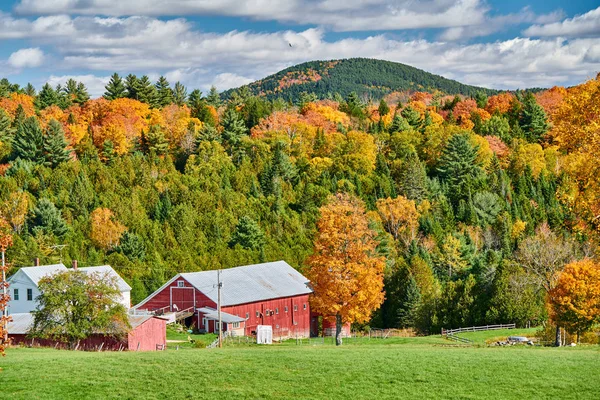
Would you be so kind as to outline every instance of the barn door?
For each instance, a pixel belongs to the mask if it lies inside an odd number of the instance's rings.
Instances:
[[[194,307],[194,289],[187,287],[171,287],[171,311],[182,311],[191,307]]]

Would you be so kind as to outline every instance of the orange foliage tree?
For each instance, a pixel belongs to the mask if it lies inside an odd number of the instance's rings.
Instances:
[[[379,308],[384,300],[383,283],[384,259],[376,255],[376,233],[370,228],[364,205],[360,200],[345,194],[339,194],[329,198],[329,203],[320,209],[321,216],[317,224],[318,231],[314,246],[314,254],[306,261],[309,267],[307,275],[313,285],[314,295],[311,300],[311,308],[326,317],[335,316],[336,324],[336,344],[341,345],[341,330],[344,323],[367,322],[373,311]]]
[[[401,240],[408,249],[413,240],[417,238],[420,214],[417,210],[414,200],[410,200],[403,196],[399,196],[394,199],[390,198],[377,200],[376,204],[378,213],[386,230],[393,236],[395,240]]]
[[[5,260],[5,253],[8,247],[12,246],[12,238],[10,226],[4,219],[0,218],[0,250],[2,259],[0,266],[0,275],[1,279],[0,284],[0,313],[3,315],[0,318],[0,354],[4,356],[5,347],[8,342],[7,324],[11,318],[3,314],[10,299],[11,298],[7,292],[8,284],[6,281],[6,273],[8,269]]]
[[[13,119],[15,117],[18,106],[21,105],[26,116],[30,117],[35,115],[34,101],[32,97],[25,94],[17,93],[11,93],[10,97],[0,98],[0,108],[4,109]]]
[[[510,110],[512,102],[515,96],[510,93],[506,92],[505,93],[501,93],[497,95],[491,96],[488,99],[486,110],[489,114],[494,114],[495,112],[504,113],[508,112]]]
[[[112,211],[107,208],[98,208],[91,213],[91,229],[90,238],[100,248],[107,250],[111,249],[118,245],[122,234],[126,231],[126,227],[116,220]]]
[[[579,341],[581,333],[589,331],[592,327],[600,322],[600,264],[588,259],[567,264],[560,274],[556,285],[548,294],[548,306],[551,318],[557,325],[564,326],[570,333],[576,333]]]
[[[556,86],[546,90],[538,93],[534,95],[538,104],[543,107],[545,111],[548,115],[552,115],[558,108],[561,104],[564,97],[567,93],[567,90],[563,87]]]

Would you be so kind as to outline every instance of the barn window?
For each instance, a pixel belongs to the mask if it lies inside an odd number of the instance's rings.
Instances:
[[[19,291],[16,287],[14,290],[14,296],[13,294],[14,300],[18,301],[19,299]]]
[[[298,306],[296,305],[294,305],[294,311],[298,311]]]
[[[306,310],[307,308],[307,306],[305,302],[303,305],[303,309]]]
[[[249,318],[250,313],[248,312],[246,312],[246,319],[250,319]]]
[[[279,310],[277,307],[275,310],[275,314],[279,314]]]
[[[240,323],[239,322],[235,322],[232,324],[232,328],[235,329],[240,327]]]
[[[256,311],[256,318],[259,318],[260,316],[260,312],[258,311]]]
[[[284,308],[284,312],[287,313],[288,312],[288,308],[286,305]]]
[[[28,301],[32,301],[33,299],[33,291],[30,287],[28,290],[27,288],[27,299]]]
[[[179,280],[178,282],[177,280],[177,287],[185,287],[185,284],[183,280]]]

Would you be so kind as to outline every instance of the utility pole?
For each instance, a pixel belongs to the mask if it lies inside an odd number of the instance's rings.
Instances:
[[[2,279],[1,284],[2,286],[3,300],[7,300],[6,272],[5,269],[5,251],[3,247],[1,250],[1,261]],[[2,321],[4,337],[3,338],[3,343],[7,343],[8,339],[7,322],[7,318],[3,318],[8,316],[8,303],[2,313]]]
[[[218,322],[219,326],[218,335],[218,340],[219,348],[223,347],[222,346],[222,328],[221,307],[221,293],[222,283],[220,279],[220,268],[217,272],[218,282],[217,286],[218,288]]]

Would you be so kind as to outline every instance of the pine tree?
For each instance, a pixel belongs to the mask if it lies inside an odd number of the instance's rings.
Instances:
[[[13,158],[31,161],[35,163],[44,163],[43,144],[43,132],[36,117],[31,117],[26,119],[23,123],[18,125],[14,140],[12,146],[13,154]]]
[[[101,158],[109,165],[113,163],[117,157],[117,155],[113,142],[110,140],[105,140],[102,145],[102,147]]]
[[[46,108],[52,105],[58,105],[59,101],[59,97],[55,90],[47,82],[42,88],[38,95],[36,99],[36,104],[37,108],[41,110]]]
[[[400,328],[407,328],[414,327],[415,325],[418,310],[421,303],[421,295],[415,279],[412,275],[410,275],[401,304],[398,310],[398,324]]]
[[[203,104],[202,97],[202,92],[198,89],[194,89],[190,94],[188,98],[188,102],[187,103],[191,110],[191,113],[193,117],[197,117],[198,111],[202,104]]]
[[[222,119],[221,123],[223,127],[222,137],[226,143],[233,147],[237,146],[241,140],[242,136],[248,131],[244,122],[233,108],[228,108],[225,112]]]
[[[90,96],[86,87],[83,82],[79,82],[77,85],[76,99],[73,101],[78,104],[83,104],[89,100]]]
[[[390,133],[407,131],[411,129],[411,127],[407,120],[405,118],[404,119],[400,113],[396,113],[390,125],[389,130]]]
[[[62,217],[61,213],[51,201],[43,197],[37,204],[32,213],[32,217],[30,223],[32,233],[37,234],[39,233],[60,236],[64,235],[68,230],[67,224]]]
[[[439,162],[438,171],[443,180],[448,183],[449,196],[454,200],[454,204],[458,205],[458,200],[466,197],[470,198],[474,181],[481,176],[482,171],[476,160],[478,148],[472,145],[467,134],[459,134],[453,136],[449,141],[443,152]]]
[[[156,104],[160,107],[164,107],[173,103],[173,92],[168,81],[164,76],[160,76],[158,80],[155,85],[156,91]]]
[[[177,105],[179,106],[183,106],[186,102],[187,96],[187,90],[185,86],[178,81],[177,83],[176,81],[173,91],[173,102]]]
[[[424,166],[420,161],[416,152],[411,151],[406,158],[402,162],[398,181],[399,191],[402,195],[411,200],[419,201],[427,197],[428,189],[428,183],[426,171]]]
[[[65,137],[63,129],[59,122],[53,119],[50,122],[46,131],[43,142],[43,146],[45,159],[45,165],[49,166],[53,168],[61,163],[70,160],[70,153],[66,148],[68,144]]]
[[[110,81],[105,87],[105,92],[103,97],[108,100],[114,100],[120,98],[127,97],[127,90],[125,86],[121,77],[115,72],[111,77]]]
[[[384,99],[381,99],[378,109],[379,116],[382,117],[386,115],[390,112],[390,109],[387,103],[386,103]]]
[[[159,125],[152,125],[149,129],[146,138],[149,153],[153,151],[157,155],[163,155],[167,154],[169,147],[169,141],[165,137],[164,133]]]
[[[404,108],[401,113],[402,117],[405,118],[409,125],[414,128],[418,128],[421,124],[421,116],[419,112],[409,105]]]
[[[148,76],[145,75],[137,81],[136,89],[137,91],[137,98],[138,100],[147,104],[152,108],[157,108],[158,104],[157,92],[155,87],[149,80]]]
[[[31,83],[27,83],[26,87],[24,89],[24,93],[28,95],[29,96],[34,97],[36,96],[36,92],[35,88]]]
[[[15,118],[13,119],[11,127],[12,126],[15,130],[19,125],[23,124],[27,117],[26,116],[23,106],[20,103],[17,107],[15,114]]]
[[[265,239],[264,234],[257,222],[247,216],[242,216],[237,223],[235,230],[229,242],[229,247],[233,248],[238,243],[242,248],[252,250],[259,250],[265,246]]]
[[[519,125],[523,131],[528,141],[533,142],[539,142],[544,136],[549,129],[549,125],[547,120],[547,116],[543,108],[537,103],[533,94],[527,93],[524,98],[519,120]]]
[[[210,105],[216,108],[218,108],[221,104],[221,100],[220,95],[217,90],[215,86],[211,86],[209,93],[206,99],[208,105]]]
[[[136,75],[130,74],[125,78],[125,81],[126,97],[138,100],[138,79]]]

